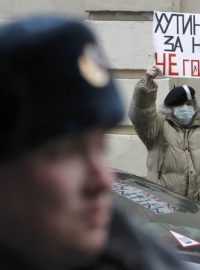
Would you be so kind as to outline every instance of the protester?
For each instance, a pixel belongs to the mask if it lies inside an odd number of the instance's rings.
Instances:
[[[0,155],[0,269],[42,270],[91,269],[149,269],[183,269],[175,259],[162,247],[138,229],[136,225],[130,224],[115,206],[111,199],[111,186],[114,176],[107,166],[104,155],[104,131],[122,120],[123,112],[122,104],[108,70],[91,31],[82,23],[68,19],[47,16],[43,18],[32,18],[16,22],[0,28],[0,68],[1,72],[0,91],[1,126]]]
[[[183,195],[200,203],[200,117],[195,96],[195,89],[186,85],[176,87],[169,92],[165,98],[163,107],[158,113],[156,107],[156,98],[158,86],[153,79],[157,76],[158,69],[154,65],[147,68],[146,77],[138,82],[135,88],[130,107],[130,118],[135,127],[136,131],[140,138],[147,148],[148,152],[147,163],[148,170],[147,175],[148,179]]]

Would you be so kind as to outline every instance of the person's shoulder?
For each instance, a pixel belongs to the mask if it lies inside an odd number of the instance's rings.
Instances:
[[[0,269],[5,270],[12,270],[16,269],[25,270],[41,270],[34,264],[30,263],[28,259],[17,251],[11,248],[0,244]]]
[[[143,230],[140,225],[133,221],[128,220],[124,214],[120,211],[115,209],[114,211],[113,220],[110,232],[109,246],[108,250],[112,256],[116,258],[125,266],[124,269],[131,269],[152,270],[150,269],[158,270],[162,269],[169,270],[184,270],[182,263],[178,260],[174,256],[168,249],[168,248],[162,245],[153,237]]]

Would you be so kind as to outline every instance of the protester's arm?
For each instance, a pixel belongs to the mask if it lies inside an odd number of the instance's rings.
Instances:
[[[156,103],[157,89],[158,87],[156,83],[153,79],[157,76],[157,70],[155,66],[149,66],[146,72],[146,77],[139,81],[135,87],[129,110],[129,116],[131,120],[135,127],[136,131],[138,135],[149,150],[151,148],[156,140],[161,129],[162,121],[160,116],[157,112],[156,107]]]

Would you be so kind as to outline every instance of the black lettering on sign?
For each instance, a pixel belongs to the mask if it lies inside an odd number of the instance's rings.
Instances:
[[[184,15],[183,17],[182,24],[183,32],[184,35],[189,27],[189,32],[191,36],[192,34],[192,15],[191,14],[186,22],[185,24],[185,19],[186,19]]]
[[[177,29],[177,33],[178,35],[180,30],[179,29],[179,17],[182,18],[182,22],[183,20],[183,16],[184,18],[183,14],[172,14],[171,16],[176,18],[176,25]],[[181,30],[181,32],[182,32],[182,31]]]
[[[192,37],[192,53],[193,53],[197,52],[195,50],[196,47],[200,47],[200,41],[199,39],[198,43],[196,43],[195,38],[196,37]]]
[[[159,13],[155,12],[156,26],[154,33],[157,33],[160,29],[161,33],[166,34],[173,20],[173,27],[176,27],[175,32],[177,35],[179,34],[183,35],[187,33],[188,34],[193,35],[197,35],[200,30],[200,20],[199,22],[195,21],[197,20],[197,16],[195,15],[189,15],[189,17],[185,16],[184,14],[174,13],[169,14],[163,13]]]
[[[165,35],[164,38],[168,39],[163,43],[166,45],[172,46],[170,48],[166,49],[163,50],[166,51],[173,51],[173,52],[177,50],[178,47],[182,53],[183,51],[183,49],[182,44],[180,38],[180,37],[173,38],[175,37],[173,36],[169,36]],[[172,41],[173,39],[173,42],[170,43],[170,41]],[[175,42],[174,40],[175,38]]]
[[[197,16],[193,15],[193,34],[196,35],[197,29],[197,27],[200,27],[200,24],[196,23],[196,17]]]
[[[172,17],[171,15],[169,19],[168,19],[166,14],[164,13],[161,14],[160,18],[159,18],[157,13],[155,13],[155,16],[157,20],[157,25],[155,31],[156,34],[158,30],[160,27],[160,29],[162,33],[166,33],[166,32],[168,29],[172,19]],[[161,24],[161,23],[163,19],[164,18],[166,25],[164,30],[164,25]]]
[[[197,66],[195,64],[193,67],[193,73],[198,72]]]

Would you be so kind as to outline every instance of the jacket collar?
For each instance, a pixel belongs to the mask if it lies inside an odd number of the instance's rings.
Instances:
[[[192,121],[189,125],[185,126],[184,126],[177,122],[175,118],[171,115],[167,115],[166,118],[167,120],[171,122],[177,126],[182,127],[180,128],[185,128],[189,129],[191,128],[200,126],[200,112],[198,112],[194,117]]]
[[[166,119],[175,125],[181,128],[187,128],[189,129],[195,127],[200,126],[200,107],[197,107],[196,111],[197,111],[192,121],[189,125],[185,126],[184,126],[177,122],[175,118],[174,118],[172,114],[172,110],[163,106],[161,106],[158,110],[159,113],[165,116]]]

